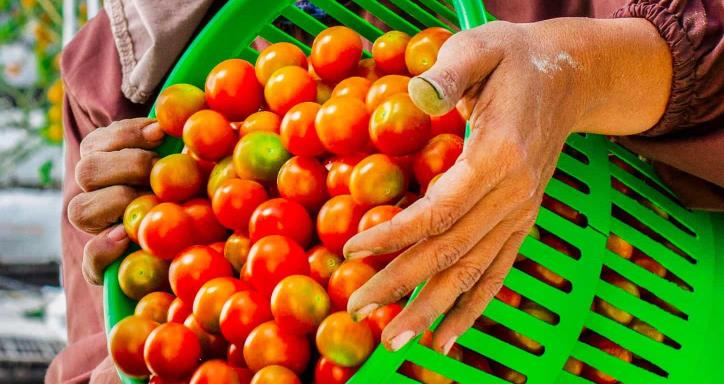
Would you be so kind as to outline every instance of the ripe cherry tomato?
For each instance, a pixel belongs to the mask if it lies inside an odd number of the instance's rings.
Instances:
[[[405,51],[408,43],[411,37],[406,33],[399,31],[389,31],[384,34],[375,40],[371,52],[377,67],[382,72],[390,74],[407,74],[407,69],[405,62]]]
[[[243,136],[251,132],[260,131],[272,132],[279,134],[280,131],[281,117],[275,113],[270,111],[259,111],[248,116],[241,124],[237,124],[239,131],[239,135]]]
[[[193,332],[181,324],[171,322],[160,325],[152,331],[145,342],[144,351],[144,359],[149,370],[164,379],[181,379],[191,374],[196,367],[201,356],[201,346],[197,337]]]
[[[194,220],[194,229],[196,233],[197,242],[200,244],[210,244],[215,242],[222,241],[226,238],[227,230],[218,221],[213,211],[211,204],[208,199],[196,198],[183,204],[184,211]]]
[[[216,164],[214,161],[212,161],[203,159],[191,150],[188,146],[184,146],[181,152],[183,154],[189,155],[195,162],[202,176],[202,185],[204,180],[205,182]]]
[[[201,89],[189,84],[174,84],[164,89],[159,95],[155,105],[156,117],[161,129],[168,134],[177,137],[182,137],[184,123],[191,115],[205,107],[205,94]]]
[[[249,221],[249,233],[251,241],[255,242],[264,237],[270,235],[286,235],[304,248],[310,243],[312,234],[312,222],[309,214],[303,206],[296,202],[285,198],[277,198],[263,202],[254,210]]]
[[[206,282],[198,291],[195,297],[193,307],[193,312],[194,316],[198,321],[202,328],[208,332],[216,334],[220,332],[219,325],[219,320],[222,308],[230,296],[243,289],[248,288],[246,284],[238,279],[230,277],[217,277]]]
[[[241,384],[240,378],[234,368],[222,360],[210,360],[205,362],[197,368],[192,377],[189,384]]]
[[[250,333],[245,342],[243,350],[245,359],[250,369],[254,371],[258,371],[264,367],[271,365],[280,365],[288,368],[296,373],[302,373],[306,368],[310,355],[309,343],[304,335],[298,335],[281,328],[273,321],[269,321],[259,325]]]
[[[193,246],[186,249],[177,256],[171,263],[169,270],[169,279],[172,290],[178,297],[188,305],[192,304],[197,293],[203,284],[212,279],[218,277],[232,276],[233,272],[230,264],[221,254],[207,246]]]
[[[358,231],[361,232],[379,224],[383,222],[391,220],[393,216],[402,211],[401,207],[389,205],[381,205],[376,207],[372,208],[363,215],[358,227]],[[362,262],[371,266],[378,271],[382,269],[399,254],[401,253],[401,251],[388,254],[370,256],[362,259]]]
[[[202,355],[202,359],[217,358],[225,357],[228,344],[220,335],[210,333],[204,329],[193,315],[189,315],[186,319],[183,324],[194,333],[197,337],[201,346]]]
[[[176,297],[169,306],[167,316],[167,322],[174,322],[183,324],[187,317],[192,314],[192,301],[187,304],[183,301],[180,298]]]
[[[251,246],[251,242],[247,235],[238,232],[230,235],[224,246],[223,253],[225,257],[232,265],[235,271],[240,272],[244,263],[246,262],[249,250]]]
[[[631,362],[633,357],[631,352],[625,349],[611,341],[600,336],[596,336],[589,342],[593,347],[597,348],[606,353],[627,363]],[[619,382],[616,378],[602,371],[598,370],[591,366],[586,366],[584,370],[584,376],[598,384],[614,384]]]
[[[366,154],[359,153],[355,154],[334,157],[327,163],[328,171],[326,182],[327,191],[330,196],[336,196],[350,193],[349,186],[351,174],[354,167],[357,163],[366,157]]]
[[[309,264],[303,249],[291,238],[279,235],[270,235],[262,238],[255,242],[249,252],[249,256],[245,265],[244,276],[249,283],[260,292],[269,297],[277,283],[287,276],[298,274],[309,275]]]
[[[307,60],[305,54],[299,47],[287,42],[281,42],[272,44],[261,51],[255,64],[255,73],[261,85],[265,85],[275,71],[287,66],[297,66],[306,70],[308,66]]]
[[[396,303],[392,303],[383,306],[376,309],[365,319],[373,334],[376,343],[380,343],[381,334],[383,330],[402,310],[402,306]]]
[[[314,384],[344,384],[355,374],[358,368],[353,368],[343,367],[332,362],[324,357],[320,357],[315,365],[314,374]]]
[[[320,80],[316,80],[317,88],[317,97],[316,102],[320,105],[324,103],[331,97],[332,87]]]
[[[243,356],[243,348],[238,346],[235,344],[229,344],[227,354],[227,361],[231,366],[239,368],[247,368],[247,366]]]
[[[354,202],[350,195],[341,195],[333,197],[324,204],[320,210],[317,217],[317,233],[322,244],[332,252],[338,254],[342,254],[343,247],[347,240],[356,234],[358,225],[361,218],[365,211],[364,207]]]
[[[401,75],[388,75],[380,78],[373,83],[369,90],[365,100],[368,111],[372,112],[384,101],[391,96],[400,93],[407,93],[410,77]]]
[[[133,377],[142,377],[150,374],[143,359],[144,344],[150,334],[159,324],[147,318],[139,316],[128,316],[116,324],[108,335],[110,355],[117,368],[126,374]]]
[[[252,180],[238,179],[234,178],[222,182],[217,188],[212,199],[212,207],[218,221],[225,227],[239,231],[245,231],[249,223],[249,219],[256,208],[268,198],[266,191],[262,185]]]
[[[264,88],[264,95],[270,110],[280,115],[284,115],[290,108],[299,103],[316,101],[316,94],[317,86],[315,81],[305,68],[294,66],[288,66],[276,70],[269,79]]]
[[[271,310],[277,324],[282,328],[291,332],[303,334],[312,332],[330,312],[330,300],[325,288],[309,276],[299,275],[292,275],[285,278],[278,283],[273,291],[271,298]]]
[[[216,242],[209,244],[208,243],[208,247],[221,254],[224,254],[225,242],[221,241],[217,242]]]
[[[270,365],[263,368],[256,373],[251,380],[251,384],[300,384],[302,383],[299,378],[292,370],[280,365]]]
[[[235,148],[233,156],[234,165],[236,173],[241,179],[249,179],[263,181],[271,181],[276,179],[279,169],[291,156],[282,143],[280,136],[271,132],[253,132],[246,135],[240,139]]]
[[[248,289],[234,293],[224,304],[220,316],[219,322],[221,331],[225,339],[236,345],[242,346],[250,332],[260,324],[273,319],[268,299],[258,292]]]
[[[160,377],[156,375],[151,375],[149,378],[148,384],[188,384],[188,380],[184,379],[178,380],[167,380]]]
[[[353,75],[365,78],[373,82],[380,78],[382,76],[379,71],[373,58],[361,59],[357,68],[353,73]]]
[[[326,185],[327,171],[324,166],[312,157],[295,156],[286,162],[282,167],[279,172],[277,180],[277,188],[281,197],[295,201],[312,211],[316,210],[323,204],[327,197]]]
[[[369,115],[364,103],[355,97],[344,96],[331,98],[323,104],[316,117],[315,126],[318,137],[326,149],[331,152],[340,155],[351,154],[359,151],[367,146],[369,142],[369,135],[368,131]]]
[[[374,348],[374,340],[372,332],[365,321],[355,322],[346,311],[340,311],[332,314],[325,319],[318,328],[316,335],[316,345],[321,355],[336,364],[345,367],[354,367],[359,365],[367,358]]]
[[[331,252],[321,244],[308,251],[308,259],[310,266],[310,276],[323,286],[326,287],[330,277],[335,270],[342,264],[343,260],[341,257]]]
[[[205,88],[207,106],[223,114],[231,121],[240,121],[252,113],[258,111],[262,103],[263,90],[256,77],[253,66],[249,62],[239,59],[228,59],[215,66],[206,78]]]
[[[212,199],[216,190],[220,184],[226,180],[237,177],[235,171],[233,163],[233,158],[230,156],[221,160],[214,165],[208,179],[207,188],[207,196]]]
[[[320,140],[315,129],[315,118],[321,106],[314,102],[303,102],[292,107],[285,115],[281,123],[280,134],[283,145],[292,153],[296,155],[307,156],[318,156],[324,153],[325,149]]]
[[[168,276],[168,262],[165,261],[143,250],[138,250],[128,255],[120,264],[118,274],[119,286],[126,296],[133,299],[138,300],[149,293],[166,287]]]
[[[185,211],[181,206],[173,203],[161,203],[150,210],[142,221],[139,230],[139,241],[142,248],[146,251],[164,260],[169,260],[173,258],[182,250],[196,241],[194,230],[194,221]]]
[[[314,40],[310,57],[310,60],[316,74],[323,80],[330,82],[337,82],[343,79],[356,68],[361,57],[362,51],[362,41],[359,35],[352,29],[342,26],[336,26],[327,29],[319,33]]]
[[[331,275],[327,288],[333,307],[337,310],[346,310],[348,301],[350,296],[376,273],[375,269],[359,260],[347,260]]]
[[[223,115],[213,110],[205,109],[197,112],[190,116],[186,122],[183,129],[183,141],[191,151],[202,159],[210,161],[215,161],[230,154],[236,141],[236,134],[229,123]]]
[[[135,315],[147,318],[158,323],[165,323],[167,320],[167,314],[170,306],[174,299],[174,296],[166,292],[160,291],[152,292],[142,297],[136,305],[134,312]]]
[[[445,172],[453,165],[462,151],[463,147],[463,139],[458,136],[449,134],[442,134],[432,138],[418,154],[416,155],[413,166],[415,177],[420,185],[425,186],[438,174]]]
[[[150,184],[153,191],[159,199],[164,201],[181,202],[186,200],[194,196],[199,192],[203,180],[201,172],[196,162],[190,155],[178,153],[167,156],[158,160],[151,169],[150,176]]]
[[[145,194],[134,199],[125,209],[123,219],[124,228],[129,238],[134,242],[138,243],[138,231],[141,222],[147,213],[155,206],[160,203],[160,202],[156,196],[152,194]]]
[[[520,306],[522,298],[521,295],[512,290],[505,286],[502,286],[498,293],[497,293],[495,297],[500,300],[509,305],[516,308]]]
[[[353,76],[345,79],[338,83],[334,88],[331,94],[331,97],[351,96],[360,99],[361,101],[365,101],[367,94],[372,83],[369,79],[357,76]]]
[[[439,116],[430,116],[431,124],[431,136],[433,137],[445,133],[454,134],[461,137],[465,135],[466,122],[465,120],[457,108],[453,108],[446,114]]]
[[[425,145],[430,138],[430,117],[414,105],[408,93],[399,93],[389,97],[377,107],[371,115],[369,129],[370,138],[375,147],[385,154],[398,156],[410,154],[417,151]]]
[[[403,194],[405,190],[405,177],[402,170],[389,156],[379,153],[368,156],[357,164],[353,170],[350,179],[350,193],[355,202],[361,205],[369,206],[383,204],[387,203],[397,198]]]
[[[405,52],[405,60],[408,71],[413,75],[418,75],[428,70],[436,61],[439,49],[443,44],[452,34],[449,30],[439,27],[432,27],[421,31],[412,37],[408,43]]]

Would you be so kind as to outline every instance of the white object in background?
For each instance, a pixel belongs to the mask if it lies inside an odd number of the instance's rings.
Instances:
[[[31,189],[0,190],[0,264],[39,264],[60,260],[60,215],[62,207],[62,199],[60,191],[54,190],[42,191]]]
[[[67,45],[68,41],[69,43],[76,31],[76,11],[75,0],[63,0],[63,25],[62,36],[63,46]]]
[[[100,0],[87,0],[87,10],[88,20],[89,20],[95,16],[98,12],[100,7]]]

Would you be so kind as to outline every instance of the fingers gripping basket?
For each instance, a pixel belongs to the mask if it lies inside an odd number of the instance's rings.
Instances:
[[[721,383],[724,379],[716,364],[723,359],[721,321],[724,317],[723,301],[716,295],[724,286],[724,269],[715,257],[724,250],[723,217],[683,209],[654,175],[650,166],[629,152],[597,135],[571,135],[559,160],[557,174],[565,177],[551,179],[545,194],[579,212],[584,219],[574,224],[557,210],[542,208],[536,223],[543,232],[564,241],[574,252],[566,254],[529,235],[519,253],[567,281],[564,289],[555,288],[534,277],[516,264],[504,285],[555,314],[556,321],[548,323],[495,299],[486,310],[484,315],[502,326],[538,342],[543,350],[535,355],[504,339],[472,328],[457,340],[461,346],[520,374],[517,380],[529,383],[591,383],[586,379],[565,371],[564,365],[572,357],[625,383]],[[194,40],[170,74],[165,86],[177,83],[189,83],[202,87],[207,74],[216,63],[235,56],[254,62],[258,53],[250,45],[257,36],[271,42],[289,41],[309,53],[310,48],[275,25],[289,22],[313,37],[328,26],[295,7],[292,0],[276,1],[230,0]],[[412,34],[427,26],[471,28],[492,18],[479,2],[468,0],[392,0],[384,3],[376,0],[353,0],[354,6],[363,9],[389,27]],[[461,383],[507,383],[504,379],[435,352],[415,341],[393,354],[379,347],[353,378],[352,383],[416,382],[399,372],[405,361],[426,368]],[[104,300],[107,329],[133,312],[135,303],[123,295],[117,282],[118,261],[105,272]],[[347,25],[371,42],[383,32],[334,0],[312,0],[328,15],[327,22]],[[607,239],[612,232],[667,269],[677,280],[664,279],[605,248]],[[671,342],[662,344],[594,311],[596,300],[603,300],[658,329]],[[628,363],[592,347],[581,334],[586,329],[631,351],[643,364]],[[617,274],[637,285],[655,299],[645,301],[604,280],[608,274]],[[180,140],[168,139],[158,151],[163,155],[181,151]],[[124,383],[139,382],[122,376]]]

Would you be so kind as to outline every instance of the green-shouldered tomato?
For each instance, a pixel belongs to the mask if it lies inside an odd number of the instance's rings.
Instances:
[[[134,312],[135,315],[147,318],[158,323],[165,323],[167,320],[167,314],[170,306],[174,299],[174,296],[164,291],[155,291],[147,294],[140,299],[136,305]]]
[[[109,353],[114,363],[119,370],[132,377],[145,377],[150,373],[144,361],[143,353],[146,340],[151,333],[159,324],[147,318],[139,316],[128,316],[116,324],[112,329],[108,336],[109,344]]]
[[[151,169],[150,176],[150,184],[153,191],[159,199],[163,201],[182,202],[191,198],[198,194],[203,180],[202,174],[196,162],[190,155],[178,153],[166,156],[158,160]]]
[[[430,117],[416,106],[407,93],[399,93],[389,97],[378,106],[371,115],[369,128],[370,138],[375,147],[383,153],[395,156],[401,156],[416,152],[424,146],[430,138],[431,125]]]
[[[235,148],[233,156],[233,160],[236,173],[240,178],[261,181],[271,181],[276,179],[278,172],[281,167],[291,156],[284,146],[279,135],[271,132],[253,132],[246,135],[240,139]]]
[[[155,105],[156,117],[161,129],[168,134],[177,137],[182,137],[184,123],[191,115],[205,107],[205,96],[204,91],[192,85],[180,83],[172,85],[164,89],[159,95]]]
[[[232,128],[230,122],[220,113],[209,109],[205,109],[197,112],[190,116],[184,125],[183,134],[183,140],[187,147],[195,154],[204,160],[211,161],[216,161],[230,154],[237,139],[237,134]]]
[[[207,184],[207,196],[212,199],[216,190],[220,184],[226,180],[238,177],[236,176],[232,157],[229,156],[222,159],[214,165],[209,176]]]
[[[389,156],[382,154],[373,154],[360,161],[354,168],[350,177],[350,193],[353,199],[359,204],[365,206],[371,206],[383,204],[390,202],[401,196],[405,190],[405,176],[402,170]]]
[[[144,194],[134,199],[125,209],[123,219],[124,228],[128,236],[133,242],[138,243],[138,230],[142,221],[145,216],[152,208],[160,203],[160,201],[154,194]]]
[[[301,275],[291,275],[283,279],[276,285],[271,297],[271,310],[277,324],[284,329],[295,333],[304,334],[314,331],[321,322],[330,312],[330,300],[325,288],[309,276]]]
[[[251,244],[249,237],[243,233],[236,232],[227,238],[223,251],[224,256],[231,264],[236,272],[240,272],[245,262],[246,262]]]
[[[339,365],[345,367],[354,367],[359,365],[366,360],[374,348],[375,344],[373,334],[366,322],[355,322],[349,314],[345,311],[340,311],[330,315],[322,322],[317,331],[316,336],[316,344],[319,351],[322,356]]]
[[[325,247],[322,245],[318,245],[309,250],[307,254],[310,267],[310,276],[323,286],[326,287],[330,277],[335,270],[342,264],[343,258],[338,255],[331,252]]]

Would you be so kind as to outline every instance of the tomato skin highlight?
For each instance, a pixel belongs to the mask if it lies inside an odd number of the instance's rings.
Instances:
[[[117,323],[110,332],[108,338],[109,342],[109,352],[112,359],[117,368],[126,374],[132,377],[142,377],[147,376],[150,372],[146,366],[143,355],[144,347],[146,340],[151,333],[159,324],[149,319],[139,316],[129,316]]]
[[[273,290],[271,298],[271,310],[277,324],[282,328],[291,332],[299,334],[311,333],[330,312],[330,300],[325,288],[309,276],[299,275],[291,275],[281,280]]]
[[[323,104],[316,117],[315,122],[316,132],[322,144],[328,151],[338,155],[352,154],[366,148],[369,142],[368,124],[369,120],[369,114],[364,103],[360,100],[351,96],[332,97]]]
[[[317,219],[317,234],[323,245],[332,252],[341,256],[345,242],[356,234],[358,225],[361,218],[365,211],[365,207],[356,203],[350,195],[339,195],[331,198],[323,205],[318,214]]]
[[[171,260],[182,250],[196,241],[195,234],[193,228],[194,224],[193,220],[184,210],[181,206],[173,203],[161,203],[150,210],[143,219],[139,228],[139,241],[142,249],[164,260]]]
[[[281,197],[297,202],[302,205],[310,211],[315,211],[323,204],[327,197],[326,183],[327,171],[322,164],[314,158],[308,157],[295,156],[286,162],[280,170],[277,179],[277,188]]]
[[[216,161],[230,154],[236,141],[236,135],[229,122],[223,115],[213,110],[205,109],[197,112],[190,116],[184,125],[183,132],[183,141],[192,152],[204,160],[211,161]]]
[[[271,75],[264,88],[264,95],[270,110],[280,115],[286,114],[288,110],[299,103],[316,101],[317,95],[317,87],[316,83],[310,74],[303,68],[296,66],[287,66],[277,70]]]
[[[193,332],[181,324],[171,322],[163,324],[154,329],[148,337],[144,346],[144,359],[149,370],[153,373],[165,379],[181,379],[191,374],[198,364],[198,361],[201,356],[201,346],[197,337]]]
[[[359,35],[352,29],[342,26],[336,26],[327,29],[319,33],[315,38],[312,45],[310,60],[316,74],[323,80],[330,82],[338,82],[355,70],[360,60],[362,53],[362,41]]]
[[[284,235],[290,238],[303,247],[308,246],[311,240],[312,234],[312,221],[304,206],[292,200],[284,198],[274,198],[266,201],[262,203],[254,210],[249,221],[249,236],[253,243],[266,236],[273,235]]]
[[[308,65],[306,56],[300,48],[288,42],[280,42],[272,44],[261,51],[255,63],[255,73],[258,80],[261,85],[265,85],[275,71],[287,66],[297,66],[306,69]]]
[[[355,368],[344,367],[336,364],[323,356],[320,357],[315,365],[314,374],[314,380],[315,384],[344,384],[357,372],[358,368],[354,367]]]
[[[242,179],[230,179],[221,183],[215,192],[212,201],[212,208],[217,219],[223,226],[238,231],[246,231],[248,227],[250,218],[255,209],[268,198],[267,192],[262,185],[255,181]]]
[[[170,202],[182,202],[191,198],[199,192],[203,180],[201,172],[195,160],[190,155],[178,153],[170,155],[160,159],[155,163],[151,169],[150,176],[150,184],[154,193],[160,200]]]
[[[318,156],[325,153],[325,149],[318,136],[315,127],[315,119],[321,107],[318,103],[312,102],[304,102],[294,106],[288,110],[281,121],[280,132],[280,137],[285,148],[294,155],[305,156]]]
[[[402,170],[389,156],[377,153],[369,156],[362,160],[354,167],[350,177],[350,193],[355,202],[364,206],[371,206],[388,203],[401,196],[406,188],[404,174]]]
[[[169,279],[172,291],[180,299],[187,305],[191,306],[199,289],[208,281],[217,277],[229,277],[233,275],[232,267],[228,261],[218,252],[207,246],[193,246],[186,249],[177,256],[171,263],[169,270]]]
[[[227,229],[222,226],[218,221],[213,211],[210,201],[202,198],[190,200],[183,204],[184,211],[191,217],[194,223],[193,227],[196,233],[197,240],[199,244],[209,244],[225,240],[227,233]]]
[[[205,84],[206,102],[210,108],[223,114],[228,119],[232,121],[240,121],[252,113],[258,111],[262,104],[263,90],[256,77],[254,68],[249,62],[239,59],[228,59],[216,65],[207,76]]]
[[[363,285],[376,273],[375,269],[359,260],[347,260],[340,265],[331,276],[327,288],[330,299],[335,309],[343,311],[347,309],[347,305],[350,295]]]
[[[359,365],[367,358],[374,348],[374,340],[372,332],[366,322],[355,322],[348,313],[344,311],[340,311],[332,314],[326,318],[318,328],[315,339],[317,347],[321,355],[338,365],[345,367],[354,367]]]
[[[156,116],[158,124],[163,131],[171,136],[178,137],[182,137],[184,123],[191,115],[205,107],[205,96],[204,91],[190,84],[174,84],[164,89],[159,95],[155,105]]]
[[[371,86],[367,94],[365,101],[368,111],[372,112],[383,102],[393,95],[401,93],[407,93],[410,77],[402,75],[387,75],[376,80]]]
[[[413,165],[413,170],[418,183],[422,186],[427,186],[432,179],[437,175],[446,171],[453,165],[463,150],[463,139],[458,136],[449,134],[441,134],[431,139],[420,152],[416,154]]]
[[[389,31],[376,39],[371,50],[371,52],[377,68],[384,73],[393,74],[407,74],[407,69],[405,59],[405,52],[407,45],[411,38],[408,34],[400,31]]]
[[[250,251],[243,273],[244,277],[253,287],[266,296],[270,296],[277,283],[287,276],[296,274],[309,275],[309,263],[302,247],[291,238],[279,235],[271,235],[262,238],[255,242]]]
[[[239,136],[243,136],[249,133],[257,131],[264,131],[279,134],[280,132],[281,117],[275,113],[270,111],[261,111],[250,114],[241,124],[237,124],[239,132]]]
[[[376,108],[371,116],[369,128],[370,137],[375,147],[383,153],[390,155],[399,156],[411,154],[422,148],[430,138],[431,124],[430,117],[416,106],[407,93],[399,93],[389,97]]]
[[[225,339],[235,345],[242,346],[251,331],[259,325],[265,322],[273,319],[269,301],[265,296],[258,292],[249,289],[245,289],[235,293],[224,303],[220,316],[219,322],[221,331]]]
[[[433,27],[422,30],[411,38],[408,43],[405,52],[405,60],[408,71],[415,76],[419,75],[431,68],[436,61],[439,50],[445,41],[452,36],[452,32],[444,28],[438,27]]]
[[[356,76],[348,77],[337,84],[332,91],[331,97],[349,96],[357,98],[364,102],[372,82],[367,78]]]
[[[305,336],[301,335],[296,335],[281,328],[273,321],[269,321],[259,325],[250,333],[245,342],[243,350],[245,359],[250,369],[254,371],[258,371],[264,367],[271,365],[281,365],[291,370],[296,373],[302,373],[305,369],[309,360],[310,354],[309,344]]]

